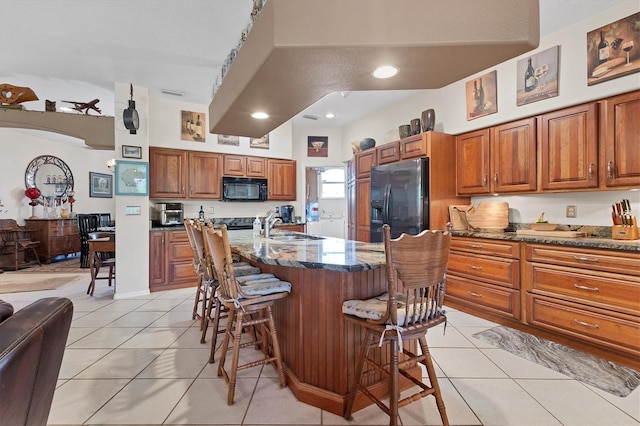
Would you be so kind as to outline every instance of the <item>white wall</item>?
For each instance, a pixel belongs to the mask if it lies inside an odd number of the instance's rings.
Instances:
[[[374,137],[379,145],[384,143],[386,132],[419,116],[424,109],[434,108],[436,113],[436,130],[452,134],[458,134],[533,115],[629,91],[640,88],[640,74],[636,73],[591,86],[586,85],[586,33],[592,30],[638,12],[638,1],[632,0],[623,2],[600,13],[541,39],[539,47],[533,51],[437,90],[427,90],[407,100],[357,121],[343,129],[343,140],[360,140],[365,137]],[[548,220],[568,224],[596,225],[605,226],[611,225],[610,204],[624,197],[631,200],[635,211],[640,210],[640,192],[616,191],[545,195],[537,194],[498,198],[510,202],[510,221],[527,222],[537,217],[541,211],[547,212]],[[559,96],[518,107],[516,103],[516,83],[522,76],[518,75],[516,68],[518,60],[557,45],[560,45],[560,69]],[[466,121],[465,96],[465,82],[497,69],[498,89],[498,112],[493,114],[470,121]],[[578,214],[576,219],[565,218],[565,204],[577,204]],[[473,202],[497,200],[493,197],[473,197]],[[349,150],[344,146],[345,155],[350,156]]]

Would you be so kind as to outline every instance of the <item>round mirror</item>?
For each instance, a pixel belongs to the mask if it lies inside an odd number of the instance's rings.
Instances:
[[[35,187],[41,191],[41,197],[36,200],[39,204],[44,204],[44,200],[48,197],[63,198],[67,195],[67,191],[74,189],[74,179],[71,171],[66,163],[57,157],[49,155],[43,155],[32,160],[27,167],[25,174],[25,182],[26,188]]]

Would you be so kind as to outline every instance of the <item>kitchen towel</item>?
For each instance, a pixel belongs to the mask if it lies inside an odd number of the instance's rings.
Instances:
[[[507,327],[499,326],[473,334],[473,337],[526,359],[612,394],[621,397],[627,397],[640,383],[640,372],[544,339]]]

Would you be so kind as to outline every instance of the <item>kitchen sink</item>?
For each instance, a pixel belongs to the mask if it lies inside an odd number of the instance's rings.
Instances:
[[[285,241],[308,240],[320,240],[325,238],[323,237],[304,234],[293,234],[289,235],[278,235],[272,236],[269,238],[278,241]]]

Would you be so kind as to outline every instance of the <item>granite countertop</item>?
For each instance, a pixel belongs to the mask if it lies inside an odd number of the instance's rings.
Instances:
[[[452,236],[468,237],[486,239],[521,241],[535,243],[540,243],[587,248],[632,251],[640,251],[640,240],[617,240],[609,238],[597,236],[578,237],[574,238],[530,235],[520,235],[515,232],[491,233],[486,233],[471,231],[452,231]]]
[[[233,230],[228,232],[231,247],[233,251],[248,259],[265,264],[314,269],[320,269],[343,272],[350,272],[374,269],[386,265],[383,243],[367,243],[328,237],[322,237],[318,239],[304,239],[285,241],[268,238],[252,236],[252,230]],[[302,235],[291,231],[278,230],[272,233],[272,237],[280,237],[288,235]]]

